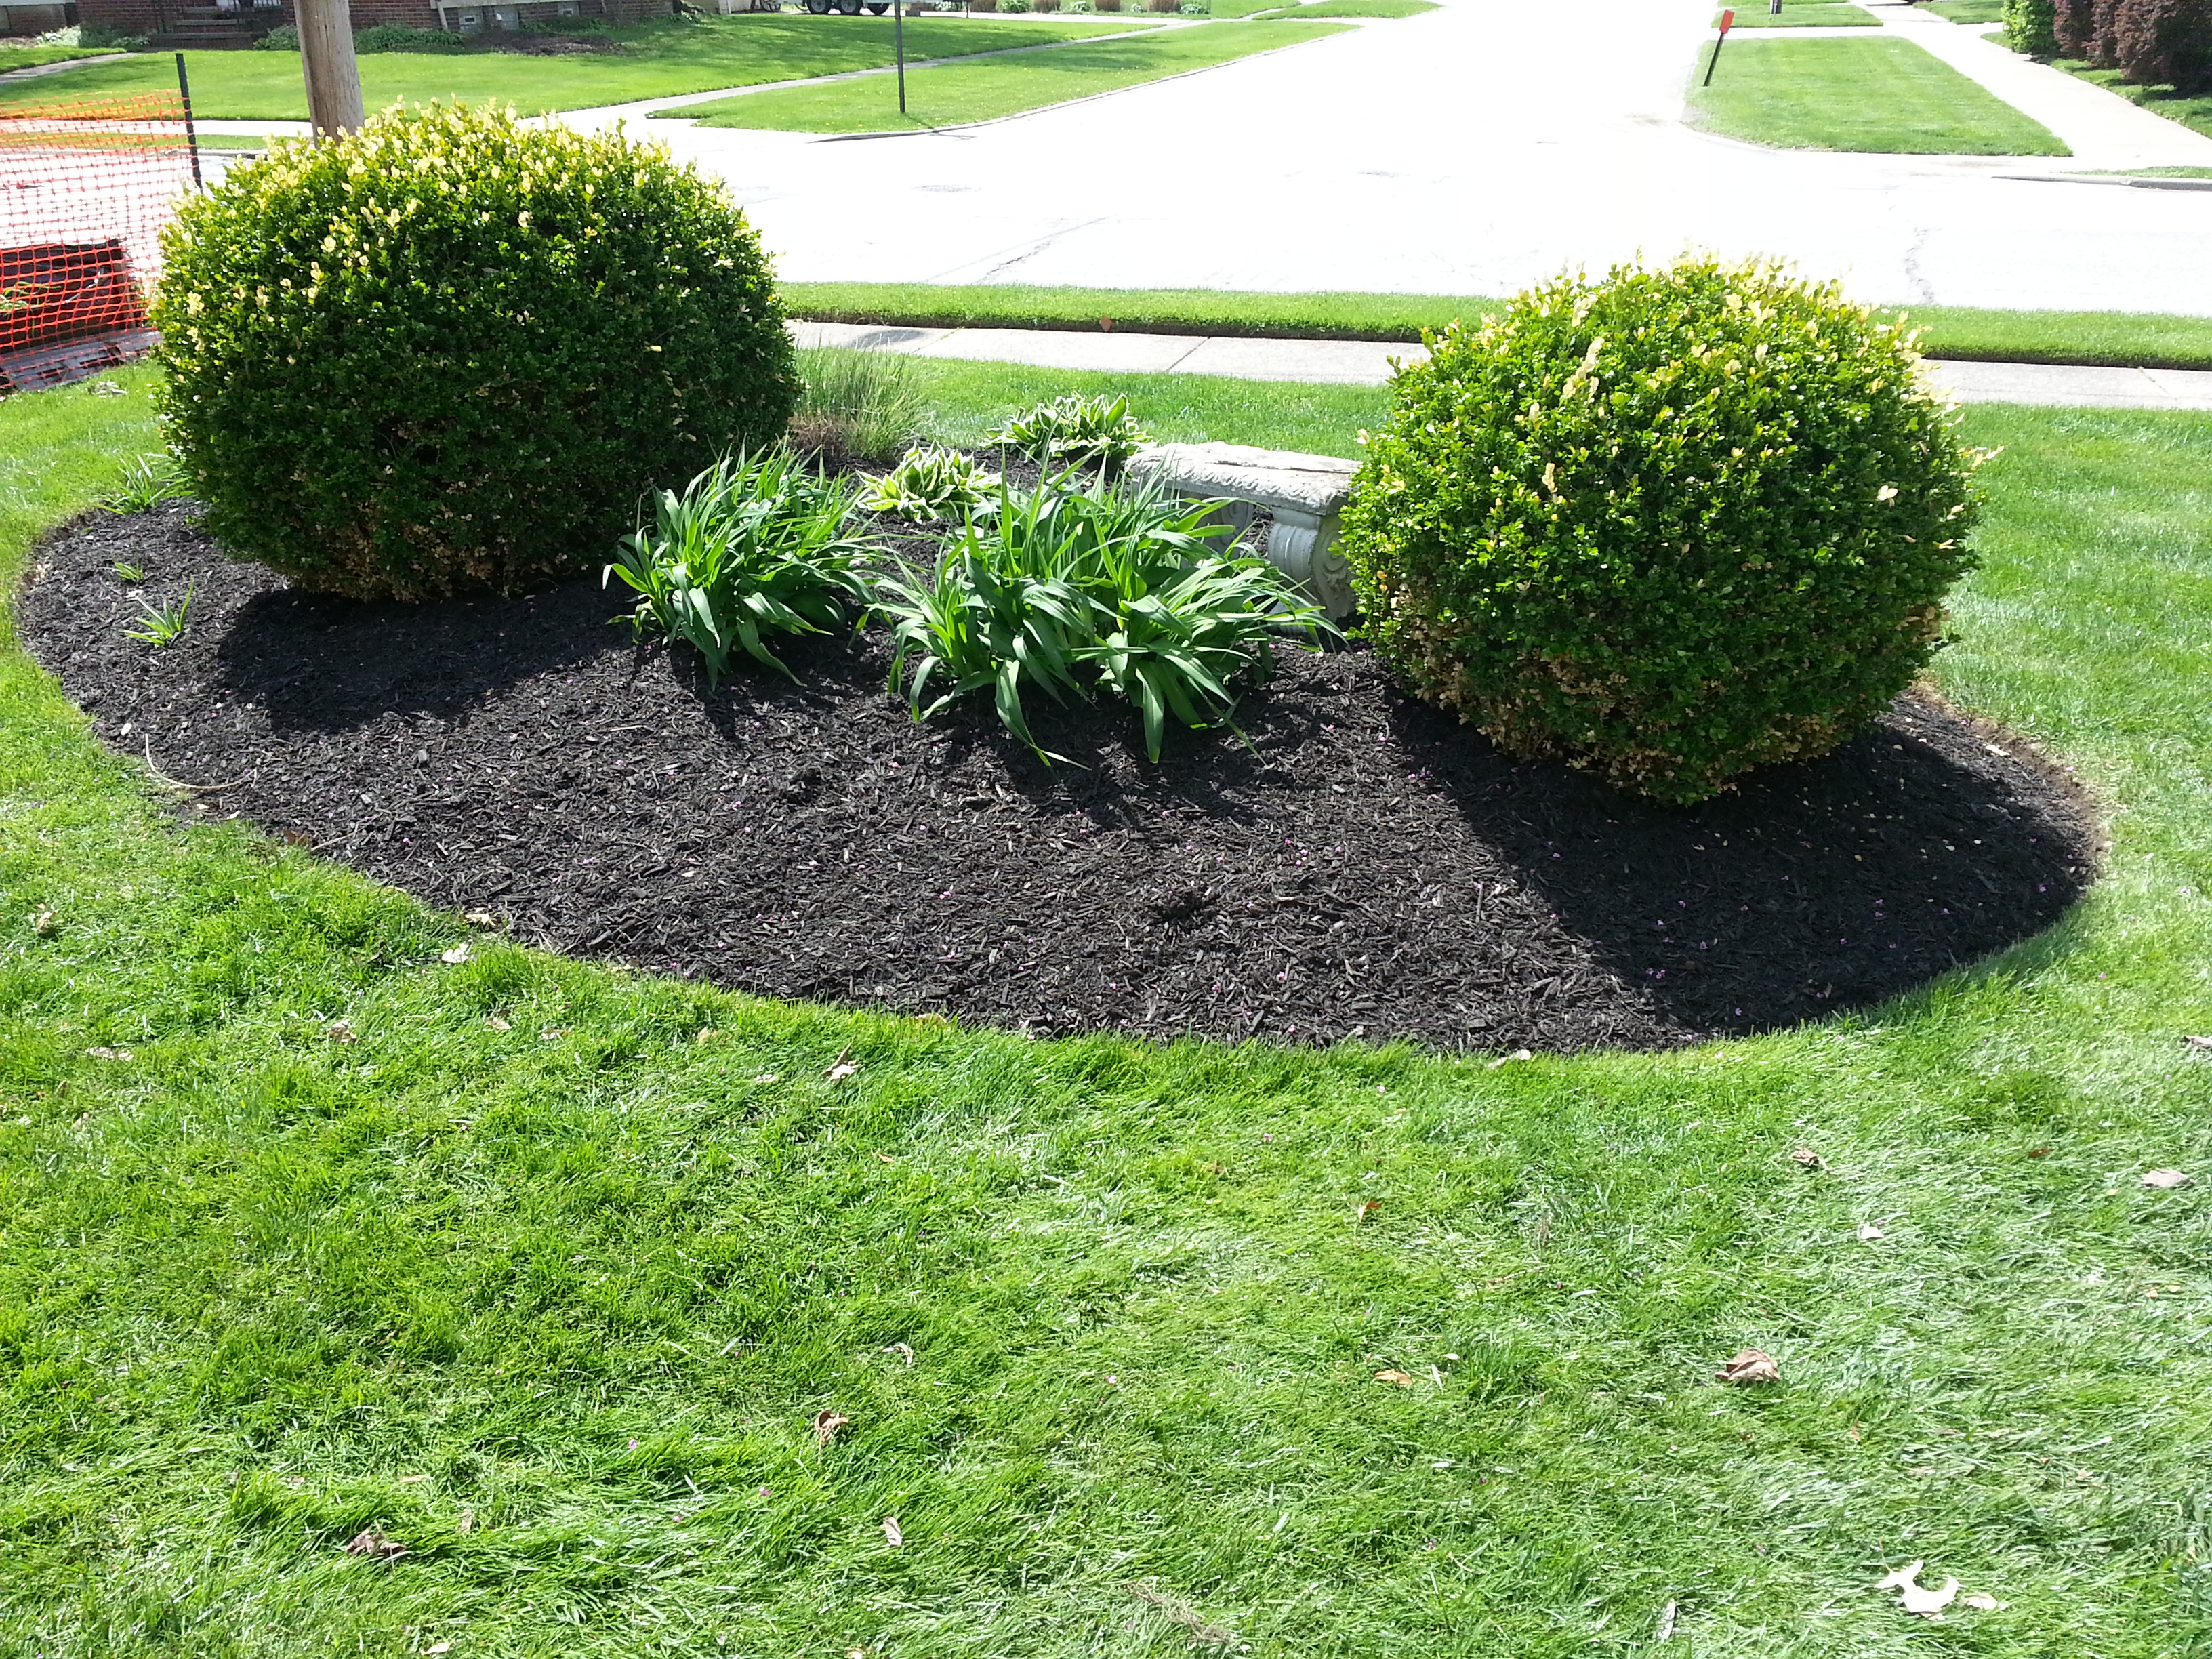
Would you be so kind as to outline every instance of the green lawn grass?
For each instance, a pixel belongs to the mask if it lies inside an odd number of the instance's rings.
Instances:
[[[53,63],[111,54],[116,49],[33,46],[0,46],[0,73]]]
[[[667,117],[696,119],[703,126],[840,133],[941,127],[995,118],[1144,83],[1340,33],[1347,25],[1247,21],[1195,25],[1142,38],[1075,44],[1055,51],[913,71],[907,76],[908,110],[901,115],[887,81],[877,76],[757,94],[664,112]]]
[[[1974,27],[2002,21],[2004,8],[2003,0],[1933,0],[1923,9],[1959,25]]]
[[[395,103],[448,99],[510,104],[525,116],[886,66],[895,60],[890,18],[816,17],[793,12],[655,22],[612,31],[635,49],[631,54],[553,57],[478,52],[370,53],[359,58],[365,106],[373,112]],[[305,119],[307,112],[298,53],[226,51],[186,53],[196,114],[208,119]],[[907,52],[912,60],[1045,44],[1156,26],[1139,18],[1052,22],[944,16],[917,18],[905,24]],[[71,72],[64,78],[70,96],[174,88],[174,65],[169,54],[154,54]],[[0,106],[57,96],[58,82],[41,79],[0,87]]]
[[[1314,19],[1318,18],[1402,19],[1439,9],[1434,0],[1314,0],[1310,3],[1290,6],[1261,14],[1269,18]]]
[[[1861,6],[1834,1],[1826,4],[1819,0],[1787,0],[1780,14],[1770,13],[1763,4],[1736,7],[1733,29],[1782,29],[1819,27],[1879,27],[1878,21]],[[1718,15],[1716,12],[1713,26],[1717,27]]]
[[[1042,286],[818,283],[783,284],[781,291],[796,315],[820,320],[927,326],[1097,327],[1105,319],[1118,329],[1185,334],[1417,341],[1424,329],[1440,330],[1456,319],[1475,319],[1501,307],[1501,301],[1476,296],[1345,293],[1272,293],[1175,289],[1107,289]],[[1923,347],[1930,356],[1985,360],[2212,368],[2212,319],[2141,313],[2008,311],[1964,307],[1914,307],[1905,315],[1923,331]]]
[[[1827,38],[1796,40],[1753,37],[1725,50],[1711,87],[1692,86],[1690,100],[1697,121],[1716,133],[1779,148],[1908,154],[2065,155],[2071,152],[2051,132],[1909,40],[1887,39]]]
[[[733,996],[545,957],[480,935],[465,964],[439,960],[469,929],[302,854],[164,800],[0,637],[0,1647],[52,1659],[702,1655],[1036,1656],[1761,1654],[1799,1659],[2172,1659],[2208,1628],[2204,1471],[2212,1455],[2212,1066],[2179,1040],[2212,1029],[2212,416],[1981,406],[1966,413],[1973,439],[2004,447],[1943,687],[2063,753],[2113,811],[2109,874],[2055,934],[1871,1016],[1685,1052],[1483,1066],[1404,1052],[1062,1042]],[[0,563],[12,579],[35,528],[83,507],[155,434],[139,370],[124,398],[69,390],[0,402]],[[1085,377],[927,364],[948,430]],[[2006,1605],[1917,1620],[1873,1583],[1911,1559]],[[1747,1344],[1780,1358],[1781,1389],[1711,1387],[1717,1361]],[[1233,384],[1249,440],[1303,441]],[[343,1552],[368,1528],[407,1547],[388,1564]],[[2197,1186],[2155,1194],[2137,1177],[2161,1165],[2196,1170]],[[826,1449],[808,1426],[825,1409],[852,1421]],[[1211,394],[1176,376],[1186,413]]]
[[[2079,60],[2056,59],[2055,66],[2125,98],[2154,112],[2209,137],[2212,137],[2212,95],[2183,96],[2166,86],[2142,86],[2123,80],[2117,70],[2095,69]]]

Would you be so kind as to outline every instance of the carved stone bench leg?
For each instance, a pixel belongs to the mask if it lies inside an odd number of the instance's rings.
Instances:
[[[1332,620],[1340,622],[1351,615],[1355,606],[1348,562],[1334,550],[1340,522],[1336,512],[1319,516],[1289,508],[1276,508],[1266,551],[1271,563],[1309,588]]]

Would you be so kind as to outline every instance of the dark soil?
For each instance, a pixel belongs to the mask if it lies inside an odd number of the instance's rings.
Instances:
[[[2094,830],[2067,779],[2013,739],[1929,702],[1904,699],[1875,730],[1823,760],[1759,774],[1739,793],[1688,812],[1644,805],[1568,769],[1514,761],[1454,720],[1404,696],[1364,650],[1279,651],[1277,678],[1242,705],[1244,735],[1176,733],[1160,768],[1143,763],[1133,715],[1116,705],[1034,714],[1041,741],[1080,763],[1047,768],[1000,732],[986,705],[918,728],[889,692],[881,633],[800,642],[785,652],[799,681],[748,671],[708,694],[688,653],[632,644],[619,598],[584,580],[527,599],[408,607],[313,596],[220,556],[176,502],[140,517],[94,516],[53,537],[18,614],[25,639],[116,746],[198,787],[197,811],[241,816],[447,907],[493,912],[520,938],[767,994],[958,1016],[1045,1034],[1097,1030],[1318,1042],[1357,1036],[1492,1050],[1656,1047],[1778,1026],[1883,1000],[2051,927],[2091,878]],[[169,599],[197,583],[188,633],[166,649],[125,639],[139,592]]]

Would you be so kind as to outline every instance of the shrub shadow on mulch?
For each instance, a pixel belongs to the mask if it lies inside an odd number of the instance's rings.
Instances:
[[[1145,764],[1126,708],[1030,703],[1036,735],[1066,763],[1047,768],[997,727],[986,702],[917,728],[890,691],[883,631],[778,645],[798,680],[747,668],[708,693],[690,654],[630,642],[623,595],[582,580],[523,600],[379,606],[287,591],[267,572],[224,560],[178,503],[144,515],[87,519],[50,538],[18,614],[25,640],[114,743],[203,790],[198,810],[245,817],[442,906],[494,911],[519,938],[767,994],[957,1017],[1054,1035],[1093,1030],[1310,1042],[1402,1037],[1450,1049],[1662,1048],[1873,1005],[2050,928],[2092,877],[2094,827],[2065,776],[2019,743],[1929,701],[1904,699],[1875,730],[1819,762],[1763,773],[1735,794],[1688,812],[1650,806],[1567,769],[1520,762],[1401,692],[1365,650],[1279,651],[1277,677],[1243,702],[1237,733],[1172,734],[1164,765]],[[164,650],[123,638],[136,605],[116,562],[139,565],[157,599],[197,583],[191,628]]]

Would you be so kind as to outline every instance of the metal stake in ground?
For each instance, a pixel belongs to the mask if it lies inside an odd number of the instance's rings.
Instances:
[[[363,121],[363,104],[350,21],[349,0],[297,0],[297,20],[310,117],[317,138],[330,138],[360,128]]]
[[[1718,26],[1718,33],[1702,84],[1709,87],[1721,48],[1732,25],[1735,14],[1733,9],[1722,11]]]
[[[185,53],[179,52],[173,54],[193,181],[195,189],[202,188],[204,185],[190,92]]]
[[[906,84],[904,72],[902,22],[902,0],[893,0],[893,9],[896,52],[900,112],[903,115],[907,112]]]

